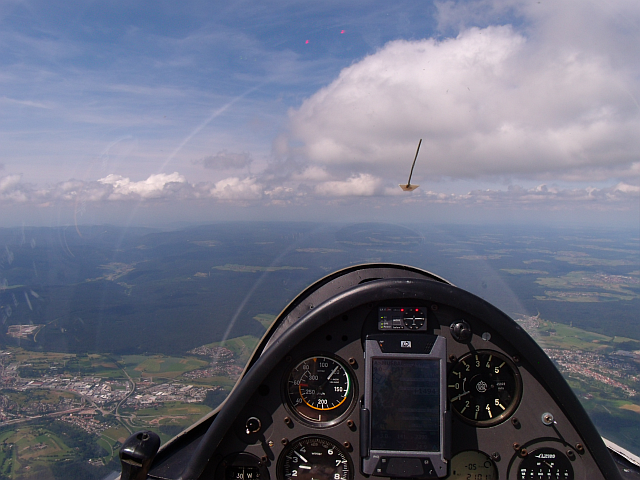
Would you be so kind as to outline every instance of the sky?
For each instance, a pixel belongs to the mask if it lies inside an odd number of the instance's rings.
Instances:
[[[0,226],[89,224],[170,225],[227,220],[269,220],[596,224],[640,228],[640,3],[635,0],[576,0],[362,1],[342,2],[263,1],[105,2],[6,0],[0,2]],[[419,140],[423,139],[411,182],[421,187],[411,192],[403,192]]]

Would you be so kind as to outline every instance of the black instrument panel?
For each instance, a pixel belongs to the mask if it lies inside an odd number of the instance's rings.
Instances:
[[[187,468],[176,464],[177,452],[169,450],[159,457],[150,473],[158,478],[178,478],[179,469],[183,478],[214,478],[218,480],[350,480],[366,478],[362,467],[368,458],[371,426],[364,408],[366,377],[365,343],[367,336],[383,335],[398,339],[398,346],[432,337],[446,341],[446,372],[441,383],[446,395],[446,413],[441,417],[443,467],[428,456],[380,453],[371,475],[386,478],[471,478],[478,480],[541,478],[568,479],[619,478],[616,470],[605,447],[566,383],[541,350],[514,322],[489,304],[444,282],[424,279],[426,275],[389,266],[375,270],[377,279],[334,295],[330,281],[306,291],[282,313],[270,335],[266,336],[243,377],[217,415],[213,415],[207,432],[181,449],[192,457]],[[410,418],[410,401],[397,394],[385,417]],[[323,288],[330,302],[315,303]],[[362,276],[362,271],[352,270],[348,273]]]

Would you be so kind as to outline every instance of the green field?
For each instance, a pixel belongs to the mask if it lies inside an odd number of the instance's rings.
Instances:
[[[142,409],[135,411],[135,416],[128,422],[134,430],[149,429],[155,432],[160,436],[163,443],[174,436],[178,432],[194,423],[212,410],[210,407],[202,404],[188,404],[177,402],[166,402],[160,406]],[[134,413],[133,411],[126,409],[122,413]]]
[[[583,406],[598,429],[601,435],[621,445],[636,445],[640,443],[640,403],[624,399],[616,398],[615,392],[595,382],[588,382],[583,379],[567,378],[568,382],[580,400]]]
[[[617,259],[606,259],[594,258],[581,255],[579,256],[555,256],[555,260],[569,263],[569,264],[586,267],[592,267],[596,266],[603,267],[636,266],[638,262],[633,260]]]
[[[253,266],[249,265],[229,264],[218,266],[211,267],[217,270],[238,272],[247,273],[267,272],[271,272],[291,270],[307,270],[307,267],[279,266]]]
[[[3,429],[0,433],[0,474],[8,477],[33,478],[44,478],[52,476],[52,465],[61,462],[68,462],[76,459],[77,455],[76,449],[69,446],[74,442],[62,438],[63,436],[57,427],[55,432],[43,425],[35,424]]]
[[[8,347],[7,350],[11,353],[15,360],[24,365],[21,369],[21,375],[25,377],[37,378],[45,374],[87,375],[113,379],[122,379],[126,378],[111,356],[104,354],[72,354],[49,352],[36,352],[17,347]]]
[[[256,320],[266,329],[268,329],[277,317],[275,315],[267,314],[259,314],[259,315],[252,317]]]
[[[257,345],[260,339],[254,336],[246,335],[245,336],[233,338],[223,342],[215,342],[208,345],[209,346],[217,346],[226,347],[234,353],[234,360],[237,365],[244,367]]]
[[[550,300],[572,302],[628,301],[640,299],[640,286],[634,278],[622,275],[607,275],[584,271],[574,271],[561,276],[536,278],[536,283],[546,289],[545,295],[537,295],[533,297],[539,300]]]
[[[121,357],[121,362],[123,363],[125,371],[133,378],[150,377],[155,377],[172,379],[181,375],[186,372],[207,366],[209,362],[192,357],[173,357],[161,355],[146,356],[142,355],[126,355]]]
[[[512,275],[546,275],[549,273],[548,272],[540,270],[524,269],[500,269],[503,271]]]
[[[74,393],[66,391],[60,391],[45,389],[31,389],[23,391],[18,391],[6,389],[1,393],[13,402],[17,403],[18,405],[25,406],[29,404],[50,404],[54,405],[59,403],[63,399],[72,399],[77,397]]]
[[[548,321],[541,321],[540,325],[534,335],[535,340],[544,348],[571,349],[590,351],[599,351],[603,353],[609,353],[615,350],[621,349],[621,344],[625,344],[626,350],[640,349],[640,342],[631,338],[616,336],[608,336],[592,332],[561,323],[557,323]]]

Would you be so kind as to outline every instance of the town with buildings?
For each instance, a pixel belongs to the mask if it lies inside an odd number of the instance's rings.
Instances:
[[[547,329],[538,316],[531,316],[521,315],[516,321],[539,343],[545,352],[554,362],[565,376],[573,377],[596,382],[619,390],[625,398],[640,398],[640,350],[629,351],[618,349],[603,353],[609,349],[584,349],[573,346],[564,346],[562,342],[550,342],[556,333],[553,327]],[[600,345],[600,340],[588,337],[582,341],[590,341],[592,345]]]
[[[187,353],[208,360],[206,367],[189,370],[173,377],[158,375],[141,375],[132,378],[123,368],[116,376],[74,375],[65,372],[61,361],[50,361],[43,370],[41,361],[36,371],[32,359],[19,360],[15,349],[0,350],[1,385],[0,396],[0,426],[25,423],[36,419],[50,417],[76,426],[91,434],[98,434],[112,426],[117,417],[135,418],[135,412],[141,409],[161,407],[172,402],[183,404],[202,404],[208,392],[219,392],[223,387],[212,384],[198,384],[193,380],[206,380],[212,377],[226,377],[236,380],[244,368],[237,364],[232,351],[223,347],[201,346]],[[14,329],[18,332],[27,332],[27,326]],[[22,353],[21,358],[30,358]]]

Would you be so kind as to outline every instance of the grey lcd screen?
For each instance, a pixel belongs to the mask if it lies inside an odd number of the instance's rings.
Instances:
[[[413,359],[381,358],[372,358],[371,444],[371,450],[435,452],[440,452],[440,418],[441,414],[440,397],[440,364],[438,359]]]

